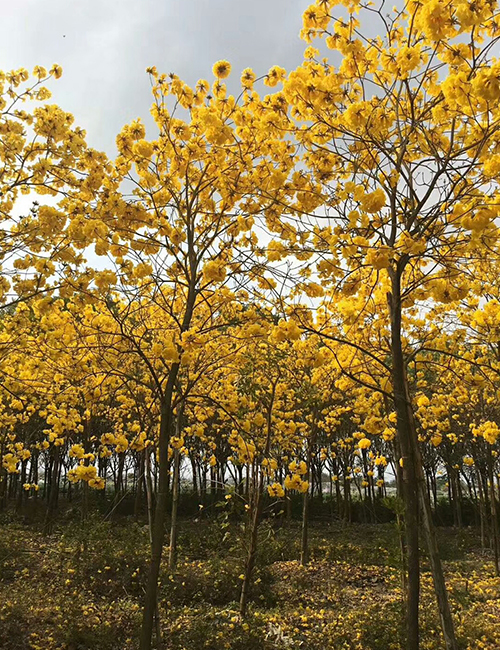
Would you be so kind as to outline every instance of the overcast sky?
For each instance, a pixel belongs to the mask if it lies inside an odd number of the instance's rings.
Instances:
[[[149,79],[145,67],[155,65],[160,72],[173,72],[192,85],[200,78],[212,79],[211,69],[214,61],[227,58],[233,65],[233,78],[236,83],[243,68],[252,67],[258,75],[264,74],[272,65],[280,65],[289,71],[300,63],[305,45],[298,37],[302,13],[309,3],[305,0],[111,0],[17,0],[3,3],[0,27],[0,69],[7,70],[24,66],[30,70],[37,64],[50,68],[53,63],[59,63],[64,69],[63,77],[49,86],[53,93],[52,101],[75,115],[76,123],[86,130],[89,144],[114,156],[116,135],[123,125],[138,117],[147,119],[151,100]]]

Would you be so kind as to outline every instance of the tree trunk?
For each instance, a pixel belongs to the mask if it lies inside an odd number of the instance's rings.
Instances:
[[[342,507],[343,505],[341,491],[339,478],[337,473],[337,479],[335,482],[336,505],[338,516],[340,520],[342,516]]]
[[[302,516],[301,546],[300,562],[302,566],[306,566],[308,564],[309,560],[308,533],[308,523],[309,501],[309,488],[303,493]],[[308,475],[306,473],[306,481]]]
[[[291,522],[292,518],[292,504],[291,495],[289,491],[285,489],[285,504],[286,520],[288,524]]]
[[[438,503],[437,488],[437,481],[436,474],[435,470],[433,470],[432,477],[432,482],[431,480],[433,497],[434,509],[436,513],[437,510]]]
[[[480,522],[481,546],[484,551],[486,545],[487,523],[486,514],[486,510],[484,494],[480,473],[477,465],[475,460],[475,468],[477,480],[477,484],[479,496],[479,504]]]
[[[457,650],[454,628],[435,532],[426,486],[423,464],[418,442],[416,427],[408,387],[401,337],[401,307],[400,276],[397,272],[392,274],[392,295],[388,295],[391,314],[391,342],[393,369],[394,400],[397,418],[397,427],[402,451],[406,525],[406,538],[408,550],[408,637],[407,644],[408,650],[418,650],[419,644],[418,609],[419,583],[418,508],[420,499],[432,573],[443,633],[447,650]]]
[[[32,454],[30,468],[30,483],[36,486],[34,493],[35,502],[38,498],[38,462],[39,452],[37,451]]]
[[[309,561],[308,534],[309,504],[310,500],[309,489],[309,485],[303,494],[302,521],[301,548],[300,562],[302,566],[306,566]],[[316,439],[316,432],[314,429],[311,437],[307,442],[306,473],[304,477],[304,480],[309,482],[309,478],[313,476],[315,470],[310,466],[312,465],[313,449]]]
[[[461,501],[461,497],[459,481],[459,476],[458,471],[454,468],[452,468],[453,493],[454,503],[456,514],[457,525],[460,530],[463,526],[462,516]]]
[[[174,449],[174,468],[172,490],[172,499],[171,522],[170,535],[169,558],[168,564],[171,572],[175,570],[177,558],[177,534],[178,530],[177,521],[178,504],[179,498],[180,476],[180,460],[181,458],[179,449]]]
[[[21,511],[24,499],[24,495],[25,491],[23,486],[26,482],[26,478],[27,460],[23,460],[21,464],[20,484],[20,488],[18,492],[16,504],[16,511],[19,512]]]
[[[344,524],[350,524],[352,520],[351,499],[351,479],[344,474],[344,483],[343,481],[344,489],[344,511],[343,516]]]
[[[190,457],[191,466],[192,470],[192,490],[194,495],[198,498],[199,496],[198,490],[197,473],[197,469],[196,462],[194,456],[194,451],[193,453]]]
[[[59,457],[59,447],[54,447],[54,458],[51,467],[48,480],[49,485],[48,492],[48,505],[45,520],[44,528],[46,534],[51,534],[55,517],[55,513],[57,500],[58,483],[57,479],[58,475]]]
[[[153,498],[153,487],[151,478],[150,457],[150,450],[147,446],[144,451],[145,455],[145,461],[146,495],[147,501],[148,523],[148,528],[149,532],[150,542],[152,545],[153,533],[153,521],[154,517]]]
[[[249,540],[249,544],[242,587],[240,597],[239,608],[240,616],[245,617],[247,610],[249,593],[256,557],[258,538],[258,531],[262,507],[263,477],[262,469],[258,468],[258,477],[255,483],[255,490],[256,490],[250,523]]]
[[[140,650],[150,650],[151,646],[153,626],[157,604],[158,580],[163,549],[166,515],[168,499],[168,448],[171,435],[173,418],[172,409],[172,402],[175,382],[178,374],[179,364],[173,364],[171,368],[166,389],[162,399],[159,440],[159,468],[158,487],[153,525],[151,549],[151,556],[147,582],[142,625],[140,636]]]
[[[414,449],[411,440],[412,436],[411,423],[409,419],[408,400],[406,384],[406,371],[401,338],[401,304],[400,269],[391,273],[392,287],[392,294],[388,294],[388,299],[391,322],[391,342],[393,385],[393,397],[397,420],[397,430],[403,464],[403,495],[405,507],[405,525],[407,554],[408,584],[406,609],[407,623],[407,650],[419,650],[419,604],[420,582],[419,533],[419,514],[418,491],[415,469]]]
[[[500,540],[496,502],[493,468],[493,463],[491,447],[487,442],[487,466],[489,483],[490,495],[491,527],[494,556],[495,576],[500,576],[500,553],[499,544]]]
[[[254,467],[257,475],[252,482],[253,486],[253,492],[250,503],[254,506],[250,508],[250,537],[245,569],[240,598],[239,609],[240,615],[244,618],[247,610],[249,591],[253,574],[256,556],[258,539],[258,529],[260,521],[263,502],[264,476],[260,462],[255,462]],[[272,412],[275,398],[276,382],[272,387],[272,392],[269,405],[267,411],[267,431],[265,447],[263,457],[267,458],[269,454],[272,430]],[[249,477],[249,470],[250,464],[247,464],[247,481]]]
[[[0,464],[0,512],[7,508],[7,483],[8,477],[7,470],[3,466],[3,464]],[[2,437],[2,443],[0,447],[0,458],[3,458],[4,452],[5,450],[4,441]]]
[[[134,517],[136,521],[138,520],[141,512],[142,506],[142,489],[144,477],[145,455],[145,450],[139,451],[137,462],[137,471],[136,490],[134,502]]]
[[[431,509],[425,484],[425,480],[423,474],[419,479],[419,489],[422,506],[423,521],[436,596],[440,615],[442,629],[447,650],[457,650],[454,627],[442,566],[437,543]]]

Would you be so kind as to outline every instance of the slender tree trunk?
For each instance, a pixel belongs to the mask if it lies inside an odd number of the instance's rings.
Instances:
[[[171,368],[166,389],[162,399],[161,408],[159,443],[159,468],[158,487],[153,525],[151,549],[151,556],[147,582],[143,614],[143,619],[140,637],[140,650],[150,650],[151,646],[154,618],[157,610],[157,602],[158,580],[160,569],[165,531],[165,524],[168,499],[168,448],[171,435],[173,418],[172,409],[172,402],[175,382],[178,374],[179,364],[173,364]]]
[[[255,491],[254,501],[250,523],[249,538],[249,544],[242,587],[240,596],[239,609],[240,615],[244,617],[247,611],[249,592],[254,569],[257,549],[258,537],[258,531],[262,507],[263,477],[262,469],[258,468],[258,477],[255,483]]]
[[[82,498],[81,521],[84,525],[88,517],[88,505],[89,487],[88,482],[84,481],[82,487]]]
[[[431,474],[431,470],[429,470],[425,472],[426,478],[426,484],[428,495],[429,502],[431,502],[432,487]]]
[[[419,516],[418,489],[415,470],[414,450],[411,439],[412,435],[411,424],[409,417],[405,365],[401,337],[401,306],[400,269],[391,273],[392,287],[392,294],[388,295],[389,308],[391,319],[391,342],[394,402],[397,419],[397,430],[403,464],[403,495],[405,507],[405,524],[407,555],[408,584],[406,610],[407,622],[407,650],[419,650],[419,605],[420,583],[419,530]]]
[[[432,476],[432,481],[431,479],[433,497],[434,509],[436,513],[437,511],[438,502],[437,489],[437,482],[436,473],[433,469]]]
[[[309,485],[303,494],[302,520],[301,543],[301,550],[300,561],[302,566],[308,565],[309,560],[308,534],[309,514],[309,504],[310,500],[309,495]],[[311,438],[307,442],[306,471],[304,479],[305,481],[309,482],[309,478],[314,474],[311,467],[313,454],[313,448],[316,438],[316,432],[314,429]]]
[[[125,492],[124,480],[123,480],[125,460],[125,453],[119,454],[119,459],[117,475],[115,489],[115,506],[119,503],[121,498]]]
[[[352,519],[351,502],[351,479],[344,475],[344,524],[350,524]]]
[[[478,500],[476,488],[473,474],[469,475],[465,472],[463,472],[463,477],[466,482],[468,491],[469,499],[473,506],[474,516],[474,524],[476,528],[478,525]]]
[[[453,508],[452,486],[452,483],[450,475],[450,471],[448,467],[446,468],[447,474],[447,479],[448,477],[447,484],[448,500],[449,506],[453,513],[454,520],[454,524],[456,527],[456,514],[454,509]]]
[[[197,473],[197,469],[195,460],[194,455],[190,455],[190,459],[192,471],[192,487],[193,493],[197,498],[199,497],[198,488]]]
[[[8,488],[7,481],[8,477],[7,470],[0,463],[0,511],[4,510],[7,506],[7,486]],[[4,453],[5,449],[3,436],[2,438],[2,442],[0,446],[0,458],[3,458]]]
[[[491,526],[494,557],[494,564],[496,577],[500,575],[500,552],[499,545],[500,539],[496,501],[492,454],[490,445],[487,443],[487,465],[490,493]]]
[[[177,517],[179,497],[180,477],[180,461],[181,457],[179,449],[174,449],[174,467],[172,491],[172,499],[171,522],[170,535],[169,558],[168,564],[171,572],[175,570],[177,558],[177,531],[178,533]]]
[[[30,469],[30,482],[36,486],[34,493],[34,498],[36,502],[38,498],[38,468],[39,452],[37,451],[32,454]]]
[[[59,502],[59,498],[61,491],[61,486],[63,485],[62,476],[63,471],[64,467],[64,464],[61,460],[58,465],[57,478],[57,487],[55,501],[55,507],[58,508]]]
[[[333,498],[333,487],[332,472],[330,467],[328,470],[329,481],[328,490],[329,500],[330,518],[333,522],[334,515]]]
[[[423,521],[432,573],[443,633],[447,650],[457,650],[454,627],[440,556],[435,532],[435,528],[432,519],[432,513],[428,496],[425,486],[425,481],[422,476],[419,480],[419,488],[422,506]]]
[[[454,468],[452,468],[452,475],[454,487],[454,495],[456,514],[457,524],[460,530],[463,526],[462,512],[461,503],[461,493],[459,481],[459,475],[458,471]]]
[[[301,545],[300,562],[302,566],[306,566],[308,564],[309,560],[308,533],[308,525],[309,503],[309,488],[303,493],[302,516]],[[308,475],[306,473],[306,478]]]
[[[147,502],[148,524],[149,535],[150,539],[150,543],[152,544],[153,534],[153,520],[154,516],[153,501],[153,487],[151,478],[150,457],[150,450],[147,446],[144,451],[145,453],[146,494]]]
[[[457,650],[454,628],[435,532],[430,504],[427,492],[422,460],[408,387],[401,337],[401,317],[400,276],[394,273],[391,279],[393,292],[389,299],[389,305],[391,309],[391,338],[393,365],[394,398],[403,460],[404,481],[406,506],[405,510],[407,533],[408,559],[408,650],[418,650],[419,644],[418,611],[419,579],[418,519],[419,496],[422,508],[423,520],[437,601],[440,614],[442,630],[447,650]]]
[[[206,466],[204,463],[202,468],[200,465],[200,480],[202,496],[203,501],[205,502],[207,497],[207,471]]]
[[[211,466],[210,467],[210,493],[212,497],[212,501],[213,503],[216,499],[217,492],[216,477],[215,468]]]
[[[147,501],[148,524],[148,528],[150,544],[152,545],[153,535],[153,516],[154,512],[153,505],[153,486],[151,478],[150,455],[150,450],[146,447],[144,450],[145,457],[144,458],[145,484],[146,497]],[[156,625],[156,638],[161,640],[161,631],[158,607],[158,602],[156,601],[155,606],[154,617]]]
[[[49,484],[48,480],[49,474],[49,466],[51,462],[50,454],[47,451],[44,455],[44,470],[43,489],[42,494],[43,500],[48,499]]]
[[[245,500],[249,501],[250,491],[250,465],[247,463],[245,466],[246,470],[245,485],[244,496]]]
[[[317,467],[316,466],[317,472],[317,477],[318,495],[320,503],[324,502],[323,501],[323,483],[322,479],[323,473],[323,464],[322,462],[318,460]]]
[[[292,519],[292,504],[291,495],[289,491],[285,489],[285,505],[286,519],[287,523],[290,523]]]
[[[399,543],[401,567],[401,587],[406,606],[406,596],[408,587],[407,582],[407,556],[405,538],[404,519],[398,503],[396,509],[396,526],[398,535]]]
[[[23,460],[21,464],[20,484],[20,488],[17,496],[16,509],[17,513],[21,511],[24,499],[24,495],[25,491],[23,486],[26,482],[26,478],[27,460]]]
[[[263,479],[262,470],[258,469],[259,475],[255,487],[256,492],[252,512],[252,516],[250,521],[249,542],[243,582],[241,586],[240,603],[240,612],[241,616],[246,616],[248,603],[248,597],[252,580],[253,571],[255,564],[255,558],[257,554],[257,546],[260,518],[262,507],[262,501]]]
[[[249,544],[242,587],[240,597],[239,608],[240,616],[245,617],[247,609],[249,592],[256,558],[258,538],[258,531],[261,515],[263,502],[264,480],[264,475],[259,462],[255,462],[255,466],[257,474],[252,482],[253,490],[250,512],[250,517]],[[263,457],[268,458],[271,441],[272,427],[272,412],[274,403],[276,387],[276,381],[272,387],[272,392],[269,405],[267,411],[267,431],[265,447]],[[248,478],[250,464],[247,464],[247,482]]]
[[[139,452],[139,456],[137,466],[137,473],[136,490],[134,502],[134,518],[138,521],[142,508],[142,499],[143,501],[142,491],[145,469],[145,454],[146,450],[144,449]]]
[[[484,494],[482,482],[479,470],[476,463],[475,467],[479,497],[480,528],[481,540],[481,545],[483,550],[485,549],[486,545],[487,523],[486,522],[486,510]]]
[[[51,534],[53,529],[57,499],[58,483],[57,478],[58,474],[59,456],[60,447],[54,447],[54,457],[51,466],[49,476],[48,503],[44,527],[46,534]]]
[[[337,512],[339,519],[341,519],[342,515],[342,506],[343,506],[340,482],[337,474],[337,479],[335,482],[335,488]]]
[[[243,496],[244,492],[244,487],[243,468],[240,464],[237,468],[237,474],[238,478],[237,483],[237,488],[236,490],[238,495]]]

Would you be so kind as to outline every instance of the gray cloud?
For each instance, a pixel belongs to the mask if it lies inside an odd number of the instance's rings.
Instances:
[[[155,65],[159,71],[174,72],[192,85],[200,78],[212,79],[211,70],[213,62],[222,58],[230,60],[233,66],[233,88],[237,91],[240,70],[251,66],[258,75],[263,74],[273,65],[280,65],[290,70],[300,63],[305,45],[298,37],[302,13],[307,4],[304,0],[254,0],[250,3],[236,0],[88,0],[84,2],[72,0],[19,0],[2,7],[3,20],[0,26],[0,67],[5,70],[20,67],[31,69],[36,63],[49,67],[55,61],[64,67],[64,77],[50,85],[54,102],[74,114],[78,124],[87,130],[89,144],[113,155],[116,134],[124,124],[137,117],[147,118],[151,101],[149,78],[145,72],[146,67]]]

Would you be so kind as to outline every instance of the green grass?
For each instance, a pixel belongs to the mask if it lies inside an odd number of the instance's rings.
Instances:
[[[259,554],[248,617],[241,621],[237,608],[244,554],[243,526],[222,516],[216,521],[180,521],[178,570],[172,575],[162,568],[159,602],[164,650],[268,650],[275,648],[310,650],[396,650],[402,646],[404,635],[399,549],[394,525],[312,525],[310,533],[311,563],[305,569],[298,564],[300,531],[297,523],[274,528],[269,521],[261,526]],[[85,527],[67,522],[47,538],[37,531],[13,521],[0,525],[0,649],[5,650],[128,650],[136,649],[149,553],[147,528],[124,519],[112,524],[96,516]],[[500,646],[500,580],[494,577],[491,554],[481,551],[476,531],[438,530],[460,645],[463,650],[497,650]],[[421,601],[422,650],[437,650],[443,647],[430,576],[424,556]]]

